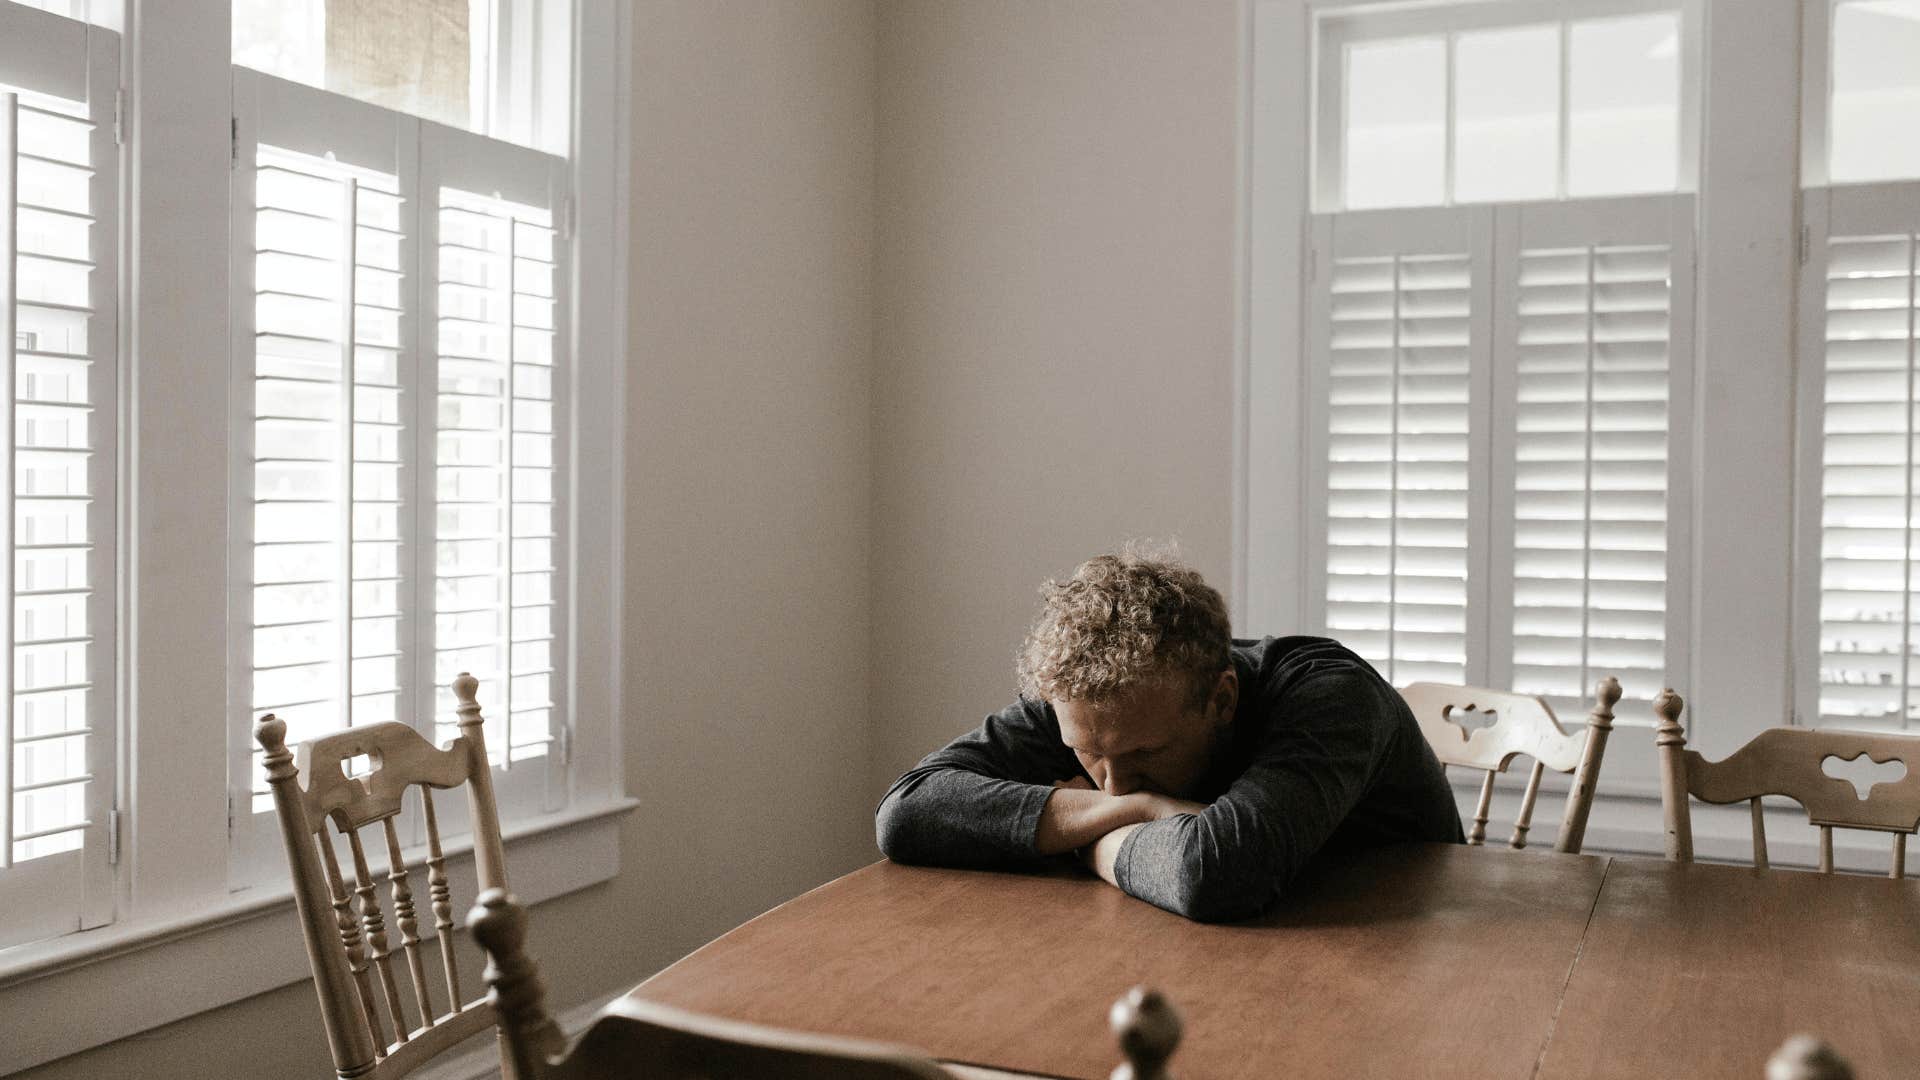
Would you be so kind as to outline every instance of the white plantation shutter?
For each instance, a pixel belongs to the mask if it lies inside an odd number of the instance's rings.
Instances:
[[[431,447],[434,481],[432,615],[436,717],[450,734],[452,676],[468,670],[481,680],[489,724],[489,748],[496,765],[508,770],[500,785],[503,800],[522,806],[552,805],[560,794],[562,755],[551,753],[564,713],[565,561],[564,398],[567,381],[563,235],[564,162],[429,124],[423,136],[422,185],[433,197],[432,379],[437,399]]]
[[[1593,682],[1613,674],[1633,697],[1648,701],[1685,662],[1685,605],[1671,601],[1686,581],[1686,464],[1685,443],[1670,436],[1670,418],[1690,409],[1691,199],[1665,196],[1491,208],[1348,213],[1316,219],[1311,319],[1313,400],[1323,411],[1310,453],[1319,508],[1311,579],[1323,583],[1323,628],[1368,658],[1397,686],[1422,680],[1504,686],[1545,695],[1570,716],[1586,711]]]
[[[1803,590],[1802,655],[1817,655],[1817,670],[1802,683],[1801,714],[1826,724],[1903,728],[1920,719],[1920,666],[1913,662],[1915,647],[1915,527],[1917,370],[1920,360],[1919,298],[1920,185],[1900,184],[1812,190],[1807,193],[1808,259],[1802,278],[1803,355],[1818,416],[1811,490],[1818,494],[1803,503],[1803,550],[1818,551],[1818,573],[1804,575],[1814,589]]]
[[[401,228],[397,177],[261,144],[256,156],[253,361],[253,499],[251,713],[276,713],[287,721],[292,742],[350,724],[398,719],[402,686],[399,620],[403,582],[400,524],[404,508],[402,474]],[[256,810],[271,807],[256,749],[253,788]]]
[[[554,212],[566,179],[565,162],[253,72],[236,71],[235,266],[237,351],[252,362],[235,387],[236,428],[251,449],[233,477],[248,528],[235,530],[234,640],[235,792],[245,793],[255,813],[234,815],[235,877],[248,882],[279,873],[283,861],[250,728],[267,711],[287,720],[292,741],[348,725],[399,719],[441,742],[455,733],[450,681],[463,670],[478,677],[501,810],[509,816],[556,806],[565,795],[563,755],[550,752],[564,707],[564,424],[564,248]],[[447,834],[459,833],[463,810],[447,807]]]
[[[112,123],[118,42],[113,35],[32,12],[14,12],[0,31],[0,123],[0,330],[10,407],[0,413],[0,431],[10,464],[0,475],[0,494],[10,506],[0,525],[5,547],[0,576],[10,600],[0,691],[8,703],[0,736],[0,947],[106,922],[112,913],[109,826],[115,791],[114,535],[115,463],[117,149]]]
[[[257,717],[272,712],[288,723],[290,743],[351,724],[413,719],[417,685],[407,652],[413,462],[413,233],[407,145],[415,123],[379,109],[243,70],[234,71],[236,141],[232,199],[235,462],[229,488],[235,493],[229,591],[234,800],[252,812],[231,814],[238,880],[279,872],[284,860],[252,728]]]
[[[1691,328],[1691,255],[1688,199],[1661,198],[1599,201],[1500,211],[1496,343],[1496,521],[1495,566],[1511,566],[1495,591],[1493,677],[1502,685],[1545,697],[1574,716],[1589,707],[1594,684],[1609,675],[1620,679],[1627,700],[1650,701],[1680,667],[1683,606],[1670,602],[1675,528],[1685,529],[1684,514],[1675,511],[1685,447],[1669,436],[1675,402],[1687,394]]]
[[[1391,682],[1466,681],[1476,656],[1475,593],[1484,589],[1473,555],[1479,543],[1473,477],[1483,467],[1477,440],[1484,439],[1484,394],[1474,388],[1485,376],[1485,249],[1482,213],[1455,211],[1355,214],[1319,220],[1314,321],[1320,356],[1315,367],[1325,419],[1313,457],[1326,523],[1318,548],[1326,630],[1374,663]]]

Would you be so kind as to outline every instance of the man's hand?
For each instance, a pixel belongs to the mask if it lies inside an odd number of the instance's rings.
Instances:
[[[1129,835],[1143,822],[1123,826],[1106,834],[1082,850],[1082,858],[1087,867],[1104,880],[1118,887],[1115,868],[1119,854]],[[1204,804],[1151,792],[1141,792],[1126,797],[1139,799],[1149,816],[1148,821],[1188,814],[1198,814],[1206,809]]]
[[[1095,789],[1084,775],[1053,782],[1053,791],[1043,808],[1036,832],[1036,847],[1041,854],[1053,854],[1085,848],[1116,830],[1183,813],[1200,813],[1204,805],[1152,792],[1135,792],[1118,796],[1110,796]]]

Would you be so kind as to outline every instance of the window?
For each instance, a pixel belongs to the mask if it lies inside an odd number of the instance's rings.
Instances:
[[[112,35],[34,11],[0,9],[0,342],[4,342],[9,405],[2,427],[9,460],[0,494],[10,509],[0,521],[0,588],[10,597],[0,695],[8,705],[0,730],[0,887],[0,946],[102,923],[111,913],[109,821],[115,802],[114,587],[117,153],[113,124],[116,42]]]
[[[503,814],[536,812],[564,802],[563,756],[548,752],[565,730],[563,667],[564,432],[556,416],[568,369],[560,312],[567,239],[559,228],[569,170],[566,161],[249,71],[234,73],[241,160],[235,170],[235,244],[252,259],[235,278],[235,344],[250,361],[235,395],[250,453],[231,481],[251,533],[234,532],[232,600],[232,650],[234,721],[242,736],[267,711],[289,721],[289,741],[349,724],[405,720],[439,743],[454,734],[451,680],[463,671],[479,678]],[[237,876],[278,875],[282,860],[257,746],[235,761],[234,790],[250,791],[251,812],[233,825]]]
[[[567,153],[570,117],[571,4],[565,0],[369,0],[233,0],[233,59],[241,66],[458,128],[558,154]]]
[[[1683,190],[1682,118],[1692,107],[1683,97],[1682,17],[1678,10],[1647,10],[1641,5],[1581,4],[1595,15],[1559,21],[1538,21],[1538,7],[1508,3],[1439,6],[1416,12],[1323,13],[1318,24],[1317,184],[1319,209],[1328,211],[1621,195]]]
[[[1308,445],[1307,617],[1366,656],[1397,684],[1425,680],[1510,687],[1544,696],[1564,712],[1584,713],[1599,677],[1617,675],[1629,700],[1650,701],[1685,660],[1685,445],[1669,436],[1672,407],[1690,396],[1692,197],[1680,194],[1683,48],[1681,12],[1586,5],[1592,14],[1543,24],[1532,7],[1498,4],[1324,14],[1318,26],[1321,137],[1315,171],[1322,202],[1339,208],[1313,217],[1308,244]]]
[[[1802,679],[1797,709],[1811,723],[1903,729],[1920,722],[1920,634],[1916,634],[1915,525],[1916,455],[1920,326],[1916,326],[1916,237],[1920,237],[1920,158],[1906,134],[1920,124],[1920,3],[1913,0],[1838,0],[1809,24],[1809,115],[1802,213],[1801,331],[1803,480],[1800,519],[1801,550],[1807,554],[1796,634]]]
[[[1920,0],[1848,0],[1832,6],[1832,41],[1830,179],[1839,183],[1920,177],[1920,145],[1911,134],[1920,128],[1920,34]]]

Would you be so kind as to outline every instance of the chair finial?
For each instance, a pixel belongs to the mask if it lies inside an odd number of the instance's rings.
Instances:
[[[292,778],[296,773],[293,763],[295,757],[285,744],[287,724],[272,713],[267,713],[258,720],[255,727],[255,738],[265,752],[262,764],[269,784]]]
[[[1789,1038],[1768,1061],[1766,1068],[1766,1080],[1853,1080],[1853,1070],[1832,1048],[1811,1035],[1801,1034]]]
[[[1182,1032],[1182,1022],[1178,1013],[1162,994],[1143,986],[1135,986],[1114,1003],[1110,1011],[1110,1026],[1126,1060],[1111,1073],[1111,1080],[1171,1080],[1166,1064],[1178,1045]]]
[[[1684,708],[1684,699],[1670,688],[1665,688],[1654,699],[1653,708],[1659,720],[1656,726],[1663,742],[1669,732],[1676,736],[1680,735],[1683,730],[1679,722],[1679,718]]]
[[[1664,688],[1656,697],[1653,704],[1656,713],[1666,720],[1676,723],[1684,708],[1684,699],[1670,688]]]
[[[479,683],[478,679],[470,673],[462,671],[458,674],[452,683],[452,689],[457,701],[460,706],[477,706],[477,690]]]
[[[255,739],[269,754],[284,750],[285,746],[286,723],[278,718],[276,714],[269,713],[260,717],[255,726]]]
[[[1596,712],[1604,712],[1611,718],[1612,711],[1622,697],[1622,688],[1617,678],[1610,675],[1600,680],[1595,686],[1595,696],[1597,705]]]
[[[525,948],[528,921],[526,911],[506,890],[496,887],[483,890],[467,918],[468,928],[488,958],[482,975],[491,1002],[499,1016],[504,1051],[515,1067],[511,1074],[527,1080],[540,1076],[539,1067],[549,1046],[560,1036],[546,1011],[544,982]]]

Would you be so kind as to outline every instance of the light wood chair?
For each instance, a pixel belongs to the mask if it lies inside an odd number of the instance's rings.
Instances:
[[[625,996],[603,1008],[571,1048],[546,1009],[544,983],[526,947],[527,917],[524,908],[501,888],[483,892],[466,923],[489,959],[483,977],[498,1017],[508,1080],[707,1080],[715,1076],[789,1080],[954,1080],[959,1075],[910,1050],[862,1040],[794,1032],[698,1014]],[[1124,1058],[1111,1080],[1170,1080],[1167,1065],[1183,1029],[1178,1014],[1159,993],[1136,986],[1113,1005],[1109,1019]]]
[[[1484,845],[1496,775],[1505,772],[1516,756],[1527,755],[1533,763],[1509,844],[1514,849],[1525,848],[1541,780],[1546,769],[1574,774],[1554,850],[1576,854],[1581,850],[1599,773],[1621,688],[1617,680],[1609,676],[1596,685],[1595,702],[1583,732],[1566,732],[1544,699],[1516,692],[1436,683],[1413,683],[1401,691],[1429,744],[1444,766],[1460,766],[1485,772],[1467,844]],[[1454,720],[1455,714],[1476,714],[1489,722],[1470,729]]]
[[[443,1051],[494,1024],[494,1009],[485,998],[460,1003],[452,901],[432,791],[466,786],[478,882],[481,889],[506,887],[503,850],[474,677],[463,672],[453,683],[460,735],[441,750],[404,723],[386,722],[334,732],[287,749],[285,722],[268,713],[255,726],[291,869],[294,895],[337,1076],[387,1080],[407,1075]],[[418,787],[428,848],[425,857],[428,899],[440,952],[440,980],[428,979],[415,901],[396,823],[408,791]],[[378,893],[380,887],[359,831],[366,827],[384,835],[386,873],[399,948],[392,948]],[[343,874],[328,823],[346,839],[353,866],[351,883]],[[343,766],[363,756],[372,767],[368,774],[349,778]],[[411,984],[412,999],[403,998],[393,968],[403,964]],[[435,1004],[435,981],[444,981],[445,1011]]]
[[[1666,689],[1655,701],[1657,746],[1660,760],[1667,857],[1674,861],[1693,861],[1693,847],[1689,796],[1710,804],[1750,803],[1753,865],[1769,868],[1762,798],[1768,795],[1785,796],[1800,804],[1819,831],[1819,872],[1833,872],[1832,834],[1835,827],[1892,833],[1892,878],[1904,878],[1907,837],[1920,827],[1920,737],[1888,733],[1782,727],[1765,730],[1722,761],[1712,762],[1687,747],[1680,720],[1683,698]],[[1907,771],[1898,781],[1874,784],[1863,799],[1849,780],[1828,775],[1822,769],[1827,758],[1854,761],[1864,754],[1876,765],[1898,760]]]

